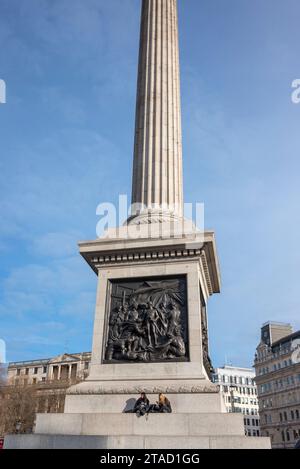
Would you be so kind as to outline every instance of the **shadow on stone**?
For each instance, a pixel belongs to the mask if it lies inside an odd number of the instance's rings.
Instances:
[[[126,401],[126,405],[124,409],[123,408],[123,413],[132,413],[136,402],[136,400],[135,398],[131,398]]]

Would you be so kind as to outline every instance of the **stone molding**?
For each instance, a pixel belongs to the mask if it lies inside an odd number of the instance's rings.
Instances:
[[[154,262],[158,262],[171,260],[180,261],[193,258],[201,261],[210,296],[214,293],[213,289],[206,255],[204,249],[167,249],[165,250],[161,248],[158,250],[151,250],[139,252],[135,251],[130,252],[126,251],[117,253],[103,255],[90,258],[89,262],[95,269],[99,269],[105,266],[109,266],[123,264],[130,264]]]
[[[90,260],[91,263],[98,268],[104,265],[109,264],[133,263],[140,262],[159,261],[171,259],[171,260],[195,257],[201,257],[201,250],[195,249],[188,249],[178,250],[168,249],[166,250],[160,249],[158,250],[152,250],[140,252],[134,251],[130,252],[126,251],[115,254],[109,254],[97,257],[92,257]]]
[[[88,389],[76,389],[70,388],[67,392],[68,395],[137,395],[143,392],[147,394],[157,394],[161,393],[168,394],[219,394],[219,387],[214,385],[209,385],[187,385],[178,387],[174,385],[146,386],[137,386],[135,385],[127,387],[118,387],[114,386],[110,387],[97,387],[93,386],[92,388]]]

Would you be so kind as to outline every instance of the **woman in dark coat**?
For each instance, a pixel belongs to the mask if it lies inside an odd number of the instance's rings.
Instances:
[[[135,413],[140,417],[143,416],[149,411],[150,405],[149,401],[145,393],[142,393],[140,398],[136,401],[133,411]]]

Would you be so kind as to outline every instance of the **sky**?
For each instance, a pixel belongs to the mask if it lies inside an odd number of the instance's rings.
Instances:
[[[0,337],[6,344],[7,360],[12,361],[46,358],[66,352],[91,351],[92,334],[97,278],[78,253],[77,241],[96,239],[96,207],[103,202],[117,203],[119,194],[131,194],[131,182],[140,10],[140,0],[0,0],[0,79],[6,80],[7,104],[0,104]],[[291,103],[292,81],[300,77],[299,41],[299,0],[178,0],[179,14],[185,202],[205,202],[205,228],[215,230],[222,278],[222,292],[210,298],[208,306],[210,349],[214,365],[251,366],[263,323],[270,320],[290,322],[296,330],[300,328],[299,247],[300,157],[300,104]]]

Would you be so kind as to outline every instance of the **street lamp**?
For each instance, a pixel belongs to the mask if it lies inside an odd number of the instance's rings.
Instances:
[[[15,425],[16,431],[17,434],[21,433],[20,432],[20,428],[21,430],[22,423],[20,419],[18,419]]]

